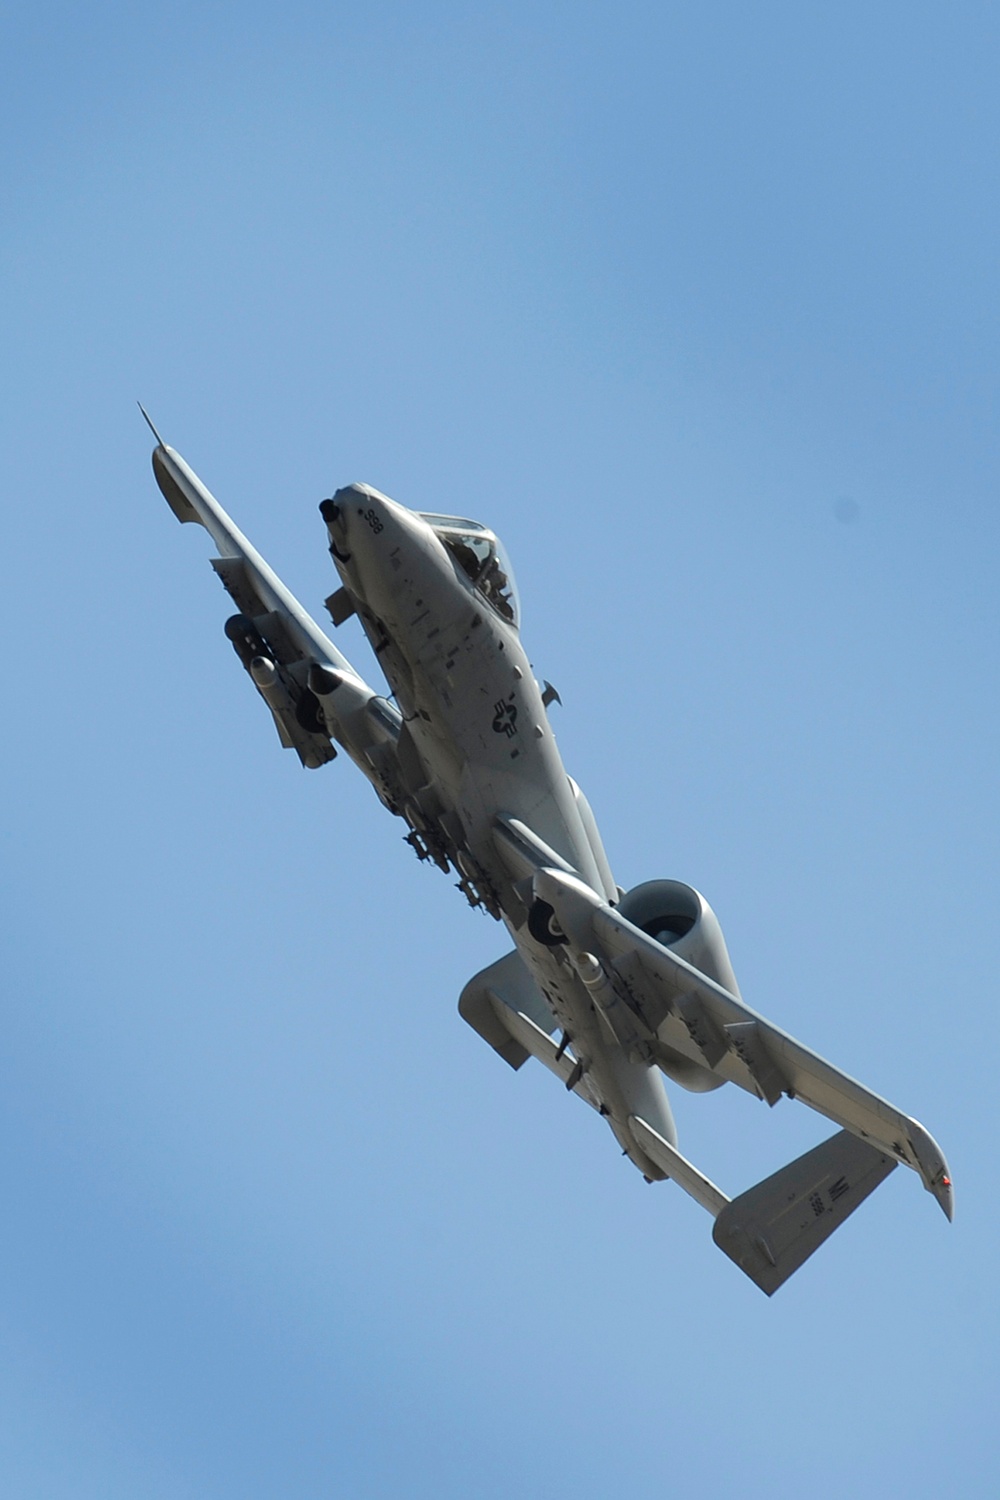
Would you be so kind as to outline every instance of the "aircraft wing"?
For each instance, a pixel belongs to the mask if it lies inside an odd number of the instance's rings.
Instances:
[[[644,1026],[655,1052],[659,1044],[773,1104],[783,1095],[800,1100],[873,1147],[916,1171],[950,1220],[953,1214],[953,1192],[947,1163],[939,1147],[923,1126],[766,1020],[737,997],[631,923],[575,876],[550,868],[534,875],[534,895],[551,906],[558,922],[575,950],[595,953],[615,981],[621,996]]]
[[[283,746],[294,749],[306,767],[315,768],[335,758],[337,741],[365,773],[386,805],[397,812],[405,794],[396,751],[402,722],[396,707],[373,692],[245,537],[181,456],[159,440],[151,460],[157,484],[179,521],[198,523],[209,532],[220,554],[211,562],[238,611],[226,622],[226,634],[272,715]]]

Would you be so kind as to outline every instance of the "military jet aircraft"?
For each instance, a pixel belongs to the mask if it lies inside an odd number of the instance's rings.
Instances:
[[[563,767],[546,711],[555,690],[536,682],[520,639],[518,594],[506,552],[490,528],[460,516],[412,512],[365,484],[350,484],[319,505],[340,585],[325,602],[335,627],[356,614],[392,689],[391,699],[376,694],[281,582],[178,453],[163,443],[150,422],[157,443],[152,459],[156,482],[178,520],[203,525],[219,552],[211,562],[237,610],[224,631],[274,720],[280,740],[310,769],[323,766],[342,748],[370,781],[383,805],[407,824],[406,840],[420,858],[456,874],[466,899],[506,925],[515,947],[468,982],[459,999],[460,1015],[515,1070],[534,1057],[604,1118],[623,1151],[648,1182],[671,1179],[713,1216],[715,1243],[770,1296],[901,1162],[916,1172],[950,1220],[954,1194],[945,1157],[926,1129],[747,1007],[740,995],[718,920],[701,894],[676,880],[652,880],[626,892],[616,884],[588,801]],[[732,1200],[680,1153],[663,1077],[694,1093],[731,1083],[772,1106],[783,1096],[799,1100],[842,1127],[832,1137]]]

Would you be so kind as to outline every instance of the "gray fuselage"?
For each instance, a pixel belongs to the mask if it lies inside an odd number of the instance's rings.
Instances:
[[[389,682],[404,721],[400,758],[407,775],[411,820],[442,830],[467,887],[504,921],[559,1026],[570,1039],[602,1111],[628,1155],[648,1178],[664,1175],[638,1147],[627,1121],[638,1114],[673,1144],[676,1134],[659,1070],[646,1062],[630,1060],[609,1033],[576,971],[559,950],[535,941],[527,927],[525,898],[497,830],[520,824],[607,901],[618,897],[592,818],[588,832],[579,797],[563,766],[538,685],[521,644],[514,607],[500,599],[500,608],[460,561],[462,549],[447,545],[453,533],[365,486],[354,485],[338,491],[326,513],[333,559]]]

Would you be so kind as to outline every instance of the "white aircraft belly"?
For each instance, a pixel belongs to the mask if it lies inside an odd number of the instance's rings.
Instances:
[[[516,929],[507,922],[521,956],[571,1044],[600,1108],[624,1151],[649,1180],[661,1180],[666,1174],[642,1149],[629,1122],[635,1115],[648,1121],[670,1144],[676,1144],[676,1130],[663,1082],[657,1067],[627,1058],[620,1047],[610,1040],[590,997],[559,949],[545,949],[530,939],[525,928]]]
[[[408,725],[419,754],[444,801],[460,818],[475,857],[488,868],[497,863],[491,836],[499,813],[524,820],[586,880],[600,889],[600,876],[533,674],[515,631],[494,618],[489,608],[471,597],[456,610],[453,584],[436,609],[426,600],[436,592],[426,576],[398,579],[392,619],[383,621],[409,672],[414,702]]]
[[[494,832],[500,814],[523,822],[598,892],[603,888],[600,875],[531,669],[516,633],[470,596],[456,611],[453,587],[439,593],[419,562],[415,576],[396,576],[391,611],[384,607],[380,619],[405,662],[414,701],[408,727],[422,760],[444,801],[461,820],[471,854],[497,890],[509,892],[503,904],[511,912],[510,876],[495,852]],[[521,953],[559,1020],[621,1146],[648,1178],[662,1178],[663,1172],[640,1148],[628,1120],[638,1114],[672,1143],[677,1136],[662,1080],[657,1068],[627,1059],[608,1038],[584,986],[554,953],[531,940],[523,924],[504,917]],[[386,654],[385,669],[391,671],[392,655]]]

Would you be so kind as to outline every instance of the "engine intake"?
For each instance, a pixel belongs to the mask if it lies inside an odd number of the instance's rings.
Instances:
[[[675,954],[738,997],[739,991],[719,922],[712,909],[699,892],[684,883],[668,880],[653,880],[635,887],[625,894],[618,905],[620,915]],[[719,1086],[724,1081],[711,1071],[661,1043],[656,1058],[664,1072],[682,1086],[694,1092],[706,1092]]]
[[[697,890],[681,882],[669,880],[654,880],[638,885],[627,892],[618,905],[620,915],[735,995],[739,992],[720,925],[711,907]]]

